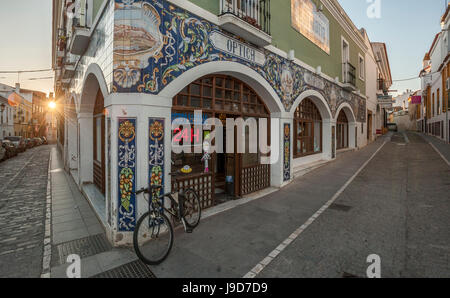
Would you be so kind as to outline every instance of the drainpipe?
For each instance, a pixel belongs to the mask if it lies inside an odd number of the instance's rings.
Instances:
[[[450,89],[447,93],[448,97],[447,99],[446,110],[446,136],[445,138],[448,144],[450,142],[449,137],[449,116],[448,118],[449,111],[450,95]]]

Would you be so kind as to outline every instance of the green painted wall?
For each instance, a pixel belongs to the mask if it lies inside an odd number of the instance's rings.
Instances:
[[[96,18],[101,6],[104,1],[105,0],[93,0],[93,20],[95,20],[95,18]]]
[[[220,0],[191,0],[189,1],[209,11],[214,14],[218,15],[220,12]]]
[[[305,37],[291,26],[291,0],[271,0],[271,34],[273,39],[272,44],[276,47],[286,52],[294,48],[296,57],[307,64],[315,68],[320,65],[323,73],[333,78],[339,77],[342,82],[342,60],[341,37],[342,35],[350,45],[350,62],[356,69],[356,84],[361,93],[365,95],[365,82],[359,79],[358,71],[359,59],[358,53],[365,57],[363,50],[356,44],[333,17],[325,7],[323,12],[330,22],[330,54],[328,54]],[[220,0],[189,0],[193,3],[215,14],[219,14],[220,8]]]
[[[291,26],[291,0],[278,0],[276,1],[271,1],[271,34],[273,39],[272,44],[284,51],[295,50],[296,57],[302,61],[315,68],[320,65],[322,68],[322,72],[333,78],[338,77],[342,80],[342,60],[341,37],[342,35],[350,45],[350,63],[357,68],[356,73],[356,84],[358,89],[365,95],[365,85],[364,81],[360,80],[358,74],[359,54],[365,57],[363,52],[332,16],[330,12],[324,8],[323,12],[330,22],[330,54],[328,54],[317,46]]]

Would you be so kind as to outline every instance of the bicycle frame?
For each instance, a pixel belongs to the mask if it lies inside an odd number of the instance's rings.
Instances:
[[[172,195],[174,193],[170,193],[159,196],[158,198],[151,198],[151,201],[149,201],[149,211],[152,210],[158,210],[155,212],[161,212],[162,209],[171,215],[179,221],[183,220],[182,219],[183,209],[183,203],[184,197],[181,195],[179,195],[179,202],[178,202],[174,199]],[[172,210],[168,209],[164,206],[161,206],[160,201],[163,201],[166,196],[170,200],[175,209],[178,213],[179,214],[174,214],[177,212],[172,212]]]

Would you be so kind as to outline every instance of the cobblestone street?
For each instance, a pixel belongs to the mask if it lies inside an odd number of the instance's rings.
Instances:
[[[42,269],[43,241],[45,230],[44,226],[46,202],[46,194],[50,146],[41,146],[27,151],[0,164],[0,208],[0,277],[39,277]]]

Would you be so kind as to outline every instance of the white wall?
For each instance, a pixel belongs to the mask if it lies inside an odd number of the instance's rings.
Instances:
[[[377,97],[378,87],[378,72],[379,74],[378,66],[374,57],[373,53],[370,49],[365,55],[366,71],[366,75],[365,79],[366,85],[367,109],[372,112],[372,135],[369,137],[372,141],[376,139],[376,130],[381,129],[380,110],[377,114],[377,109],[378,101]],[[367,120],[369,114],[368,112],[366,118],[366,124]]]

